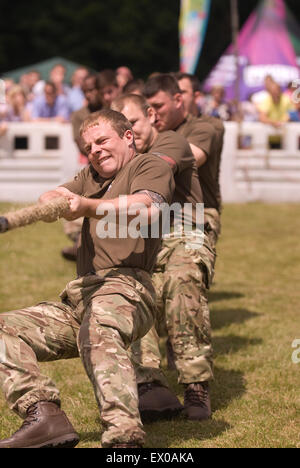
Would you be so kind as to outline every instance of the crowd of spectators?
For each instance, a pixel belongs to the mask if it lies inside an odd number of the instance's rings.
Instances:
[[[5,79],[6,102],[0,105],[0,136],[6,132],[6,122],[22,122],[51,120],[63,123],[71,121],[73,114],[81,109],[87,108],[90,104],[89,100],[91,91],[85,79],[95,79],[98,84],[91,87],[97,91],[101,103],[97,101],[96,110],[102,107],[109,107],[112,101],[122,93],[130,93],[143,94],[144,79],[134,77],[132,72],[127,66],[121,66],[115,70],[105,69],[94,75],[84,66],[78,67],[75,71],[69,84],[65,81],[66,69],[63,65],[58,63],[52,68],[46,81],[41,79],[39,72],[33,70],[21,77],[17,84],[11,79]],[[220,86],[214,86],[209,93],[204,93],[196,76],[182,73],[175,73],[185,99],[190,99],[194,106],[192,114],[204,114],[219,118],[224,121],[258,121],[272,125],[277,128],[289,121],[300,122],[300,105],[295,103],[292,98],[294,91],[292,84],[285,89],[281,88],[271,76],[265,77],[265,89],[250,96],[247,101],[237,103],[233,101],[226,101],[224,88]]]

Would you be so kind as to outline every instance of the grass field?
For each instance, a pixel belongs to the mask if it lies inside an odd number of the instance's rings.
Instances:
[[[156,448],[263,447],[300,447],[300,365],[292,362],[293,341],[300,338],[299,304],[300,300],[300,205],[275,205],[249,204],[245,205],[226,205],[223,214],[223,232],[218,245],[218,256],[214,286],[209,293],[215,358],[215,379],[211,386],[213,416],[210,421],[201,423],[187,421],[180,419],[146,425],[147,439],[146,447]],[[75,273],[75,266],[61,258],[60,250],[67,243],[60,223],[50,224],[39,224],[2,235],[0,239],[0,312],[31,305],[41,300],[57,300],[58,294]],[[101,427],[92,389],[79,359],[41,364],[41,370],[53,378],[61,392],[62,405],[81,436],[80,448],[99,447]],[[7,437],[20,426],[20,419],[8,409],[0,394],[0,438]],[[176,373],[166,370],[170,384],[182,401],[183,389],[177,383]],[[9,206],[0,203],[0,212],[4,212]]]

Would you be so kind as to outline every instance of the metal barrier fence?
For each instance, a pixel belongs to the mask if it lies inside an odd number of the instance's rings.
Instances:
[[[239,124],[232,122],[227,122],[221,167],[221,186],[223,202],[247,202],[251,201],[274,202],[300,202],[300,124],[290,123],[278,130],[260,123],[245,123]],[[0,201],[27,202],[35,202],[40,194],[72,178],[80,168],[77,148],[73,140],[71,124],[45,123],[10,123],[6,134],[0,138]]]

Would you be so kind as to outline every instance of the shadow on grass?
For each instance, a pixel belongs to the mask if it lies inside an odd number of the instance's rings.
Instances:
[[[219,436],[224,432],[230,429],[231,426],[224,420],[211,419],[203,422],[189,421],[179,417],[178,419],[169,421],[163,421],[144,425],[147,436],[146,444],[145,448],[195,448],[199,448],[205,445],[205,440],[210,440]]]
[[[209,303],[212,302],[214,302],[226,300],[238,299],[244,297],[244,294],[240,293],[241,292],[227,291],[218,291],[210,290],[208,293],[208,297]]]
[[[234,400],[240,399],[246,391],[246,382],[243,373],[240,371],[215,367],[214,370],[214,380],[211,384],[210,387],[212,411],[220,410],[226,408]]]
[[[215,309],[211,308],[211,322],[212,330],[216,330],[229,325],[234,324],[241,324],[248,320],[249,320],[260,315],[255,312],[242,308],[229,308]]]
[[[242,349],[251,346],[256,346],[262,344],[263,340],[259,338],[248,338],[230,334],[229,335],[219,336],[213,337],[212,344],[213,342],[214,358],[218,355],[222,355],[236,353]]]
[[[167,421],[159,421],[143,425],[146,433],[146,441],[145,448],[161,448],[178,447],[195,448],[200,447],[200,443],[214,438],[220,435],[231,427],[227,422],[221,419],[219,420],[212,419],[201,422],[184,420],[182,416],[181,416],[176,419]],[[92,445],[94,447],[100,447],[101,441],[102,431],[96,431],[92,432],[80,432],[80,444],[85,445],[85,444]]]

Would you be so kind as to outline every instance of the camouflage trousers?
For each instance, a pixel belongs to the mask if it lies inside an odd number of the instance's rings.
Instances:
[[[121,443],[133,441],[143,444],[145,436],[139,414],[137,388],[134,370],[127,351],[132,342],[144,336],[154,323],[155,313],[155,294],[150,275],[144,271],[130,268],[115,268],[100,271],[80,278],[69,283],[61,295],[62,302],[42,302],[36,306],[12,312],[0,314],[0,384],[10,408],[16,411],[21,417],[25,417],[27,409],[37,401],[46,400],[60,404],[60,394],[54,383],[40,372],[38,362],[72,358],[80,356],[88,376],[93,386],[103,425],[102,446],[108,447],[117,442]]]
[[[133,344],[131,348],[133,360],[135,364],[138,383],[154,381],[160,382],[164,386],[168,385],[166,379],[161,370],[161,356],[159,348],[159,336],[163,336],[163,329],[165,329],[174,353],[175,363],[178,373],[178,382],[185,384],[213,379],[213,352],[212,348],[210,316],[207,297],[207,292],[213,280],[216,255],[216,244],[220,231],[220,223],[219,214],[214,210],[205,210],[205,229],[203,246],[191,248],[189,235],[184,235],[180,237],[170,236],[163,240],[163,245],[158,257],[154,273],[152,277],[157,296],[158,314],[158,322],[142,340]]]

